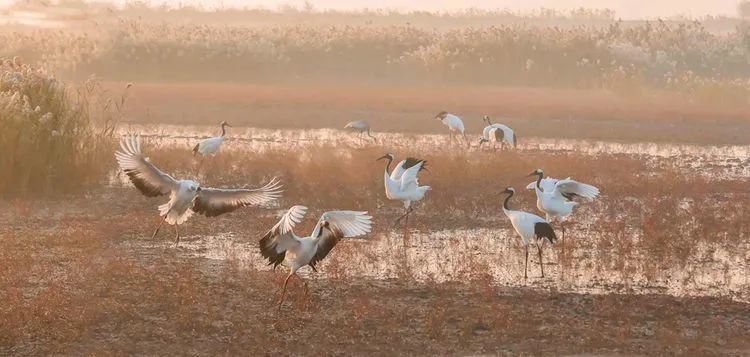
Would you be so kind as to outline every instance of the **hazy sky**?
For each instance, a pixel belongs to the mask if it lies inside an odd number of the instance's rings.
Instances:
[[[607,8],[614,9],[620,17],[627,18],[658,17],[666,17],[679,14],[692,16],[713,15],[734,15],[736,11],[736,5],[739,0],[420,0],[416,1],[396,0],[309,0],[317,9],[353,9],[366,7],[373,8],[391,8],[407,10],[419,9],[432,11],[464,9],[470,7],[489,9],[508,9],[513,11],[530,12],[541,7],[563,10],[580,7],[593,8]],[[165,3],[174,5],[190,3],[198,3],[208,7],[215,7],[222,3],[226,6],[237,6],[264,7],[274,9],[285,4],[301,6],[305,0],[148,0],[155,5]],[[11,0],[0,0],[0,4],[13,2]],[[118,3],[123,3],[127,0],[112,0]]]

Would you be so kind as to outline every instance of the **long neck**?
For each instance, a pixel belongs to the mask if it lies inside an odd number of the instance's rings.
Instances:
[[[387,164],[385,170],[386,174],[389,174],[391,169],[390,168],[390,167],[392,163],[393,159],[389,156],[388,158],[387,156]]]
[[[226,132],[225,127],[227,126],[224,124],[222,124],[221,127],[222,130],[221,135],[223,137],[225,136]]]
[[[510,199],[514,194],[513,192],[509,192],[507,197],[505,199],[503,203],[503,206],[504,210],[509,211],[511,210],[508,205],[508,203]]]
[[[537,174],[538,178],[537,177],[536,185],[537,189],[541,190],[541,186],[540,185],[543,175],[544,174]]]

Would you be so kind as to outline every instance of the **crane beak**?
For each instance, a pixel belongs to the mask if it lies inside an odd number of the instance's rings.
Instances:
[[[375,160],[377,161],[388,158],[388,155],[385,155],[381,157]]]

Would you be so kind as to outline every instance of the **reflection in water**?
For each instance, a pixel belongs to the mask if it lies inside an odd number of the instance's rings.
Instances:
[[[427,234],[412,234],[405,248],[401,233],[389,233],[362,239],[349,239],[339,244],[320,268],[317,277],[344,276],[351,278],[394,279],[405,276],[420,281],[448,282],[469,280],[479,274],[489,274],[495,284],[510,286],[529,286],[573,292],[604,293],[612,292],[645,294],[654,293],[682,296],[723,296],[739,301],[750,302],[750,282],[748,278],[750,244],[746,242],[732,248],[699,243],[698,251],[683,264],[677,264],[666,270],[650,271],[645,261],[659,258],[642,251],[621,257],[622,261],[601,258],[609,255],[588,244],[592,238],[571,234],[566,240],[564,248],[560,242],[553,247],[545,246],[545,278],[540,278],[536,254],[530,254],[529,279],[523,280],[524,249],[512,231],[506,229],[444,230]],[[245,268],[264,270],[271,270],[259,253],[255,240],[228,235],[188,237],[179,249],[191,255],[218,260],[230,260]],[[314,273],[306,267],[301,274],[306,277]]]

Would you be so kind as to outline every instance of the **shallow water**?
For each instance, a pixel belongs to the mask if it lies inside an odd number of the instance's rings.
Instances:
[[[710,146],[683,144],[645,143],[625,143],[567,139],[554,139],[529,137],[519,140],[518,150],[521,154],[542,151],[554,153],[562,153],[573,152],[586,155],[621,154],[638,157],[654,165],[669,165],[693,174],[701,174],[711,178],[750,177],[750,146]],[[367,145],[367,141],[360,141],[356,134],[342,130],[328,129],[295,130],[287,129],[265,129],[245,127],[230,128],[225,144],[225,149],[251,150],[257,152],[282,148],[291,149],[303,148],[312,145],[331,144],[353,146]],[[139,132],[145,138],[157,139],[160,145],[175,146],[183,146],[188,151],[202,138],[217,135],[216,126],[187,126],[159,125],[137,126],[133,125],[128,128],[121,128],[122,134],[129,132]],[[379,144],[391,147],[444,147],[448,146],[447,135],[424,134],[375,133]],[[478,150],[477,142],[470,136],[472,150]]]

